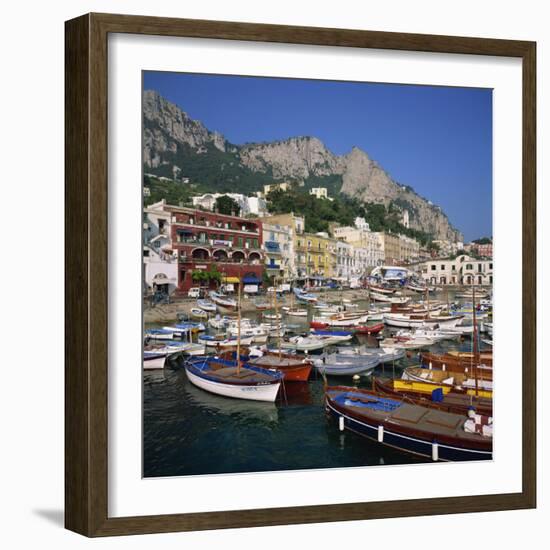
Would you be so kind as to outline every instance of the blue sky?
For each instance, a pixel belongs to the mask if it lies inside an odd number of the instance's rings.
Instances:
[[[488,89],[340,82],[176,73],[145,72],[143,89],[154,89],[211,130],[219,131],[232,143],[271,141],[306,135],[318,137],[334,154],[346,154],[354,146],[363,149],[399,183],[412,186],[417,192],[443,208],[453,225],[463,232],[467,241],[479,237],[492,235],[492,91]]]

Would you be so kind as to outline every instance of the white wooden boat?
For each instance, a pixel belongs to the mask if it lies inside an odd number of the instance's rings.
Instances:
[[[374,301],[384,303],[401,304],[405,304],[409,302],[411,298],[405,297],[397,297],[385,294],[381,294],[376,292],[370,291],[369,294],[370,299]]]
[[[405,349],[383,347],[377,348],[371,348],[364,346],[348,346],[346,347],[339,347],[334,355],[344,357],[348,360],[362,360],[363,357],[378,357],[380,363],[385,363],[399,360],[405,357]]]
[[[297,299],[306,302],[311,302],[313,303],[318,301],[318,297],[312,294],[302,291],[301,289],[295,288],[293,291]]]
[[[228,316],[220,316],[219,314],[214,317],[208,320],[208,325],[213,328],[217,330],[221,330],[226,328],[230,324],[236,321],[236,317]]]
[[[343,331],[328,329],[319,329],[311,328],[310,331],[312,336],[327,337],[331,338],[339,342],[343,342],[350,341],[353,337],[353,332],[347,331]]]
[[[277,313],[278,314],[272,313],[274,314],[269,313],[265,313],[261,315],[264,319],[272,321],[279,321],[282,319],[282,315]]]
[[[289,340],[281,343],[281,348],[299,351],[315,351],[340,342],[339,340],[330,337],[300,336],[296,336],[288,339]]]
[[[230,310],[235,310],[237,307],[237,301],[225,295],[214,291],[210,291],[209,295],[211,300],[218,306],[225,309]]]
[[[190,313],[192,317],[199,319],[207,319],[208,317],[208,312],[202,309],[197,307],[194,307],[190,309]]]
[[[189,361],[184,365],[189,382],[206,391],[227,397],[259,401],[274,402],[284,375],[280,372],[246,364],[241,365],[234,361],[229,361],[216,358],[204,358]]]
[[[364,374],[373,370],[380,362],[379,357],[369,357],[365,356],[360,360],[350,360],[345,357],[335,357],[331,355],[313,359],[313,363],[316,369],[323,374],[334,376],[346,376],[358,374]]]
[[[217,308],[216,304],[209,300],[203,299],[198,299],[197,302],[197,306],[201,309],[205,311],[215,313]]]
[[[391,338],[386,338],[381,341],[380,345],[386,348],[392,348],[406,350],[412,350],[424,348],[428,347],[434,344],[434,340],[424,337],[413,338],[407,339],[404,338],[400,339],[393,338],[389,337]]]
[[[453,339],[459,336],[456,334],[452,334],[444,333],[438,329],[433,330],[420,328],[417,328],[412,330],[408,330],[402,329],[397,331],[394,335],[396,339],[417,339],[426,338],[433,341],[434,343],[442,341],[448,339]]]
[[[167,355],[162,353],[158,353],[154,351],[144,351],[143,356],[143,370],[150,370],[163,369],[165,365]]]
[[[162,329],[147,329],[144,334],[145,339],[158,340],[174,340],[175,331],[169,328],[164,328]]]
[[[189,322],[185,322],[170,326],[164,326],[162,330],[168,331],[172,332],[174,337],[182,339],[186,337],[188,338],[190,334],[204,331],[206,327],[203,323]]]
[[[233,347],[237,345],[238,339],[235,337],[229,337],[229,338],[224,335],[202,335],[198,337],[198,343],[199,343],[211,348],[218,348]],[[250,336],[245,338],[241,337],[240,342],[241,345],[251,345],[254,337]]]
[[[305,309],[293,308],[287,306],[283,306],[281,309],[289,316],[300,317],[307,317],[308,313],[309,312]]]
[[[463,317],[457,316],[436,316],[430,317],[422,315],[412,315],[397,313],[384,314],[384,322],[390,326],[404,328],[423,328],[437,325],[440,327],[455,327],[462,321]]]
[[[242,319],[240,330],[241,341],[245,338],[252,337],[252,342],[262,344],[266,343],[269,335],[267,330],[259,326],[254,326],[247,320]],[[227,327],[227,335],[233,338],[237,338],[239,331],[238,323],[233,323]]]

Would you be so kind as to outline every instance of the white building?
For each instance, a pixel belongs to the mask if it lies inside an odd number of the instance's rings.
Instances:
[[[422,276],[429,284],[446,285],[493,285],[493,260],[478,260],[466,255],[461,255],[452,260],[444,259],[432,259],[425,262],[421,265],[422,272]]]
[[[357,247],[353,246],[353,262],[352,275],[355,279],[369,274],[372,269],[370,252],[368,249],[361,247]]]
[[[328,196],[328,193],[327,188],[323,187],[317,187],[319,188],[314,188],[310,189],[309,194],[314,196],[319,199],[326,199],[332,201],[334,200]]]
[[[344,241],[338,240],[336,246],[337,260],[336,273],[337,277],[348,280],[354,276],[355,261],[354,246]]]
[[[214,210],[217,199],[223,196],[227,196],[234,200],[239,205],[240,211],[240,216],[244,217],[249,214],[253,214],[257,216],[261,216],[267,214],[267,204],[265,200],[257,196],[249,197],[241,194],[233,193],[208,193],[203,195],[192,197],[192,202],[194,207],[201,208],[212,211]]]
[[[178,283],[178,269],[177,252],[172,250],[171,235],[171,214],[164,210],[164,202],[160,201],[144,209],[143,222],[143,268],[144,284],[148,292],[162,290],[170,294],[174,292]]]
[[[415,262],[419,260],[420,256],[420,245],[417,240],[407,236],[403,235],[399,235],[400,255],[400,262]]]
[[[378,237],[377,233],[370,231],[369,225],[364,218],[359,217],[355,219],[355,226],[335,227],[333,230],[334,237],[353,245],[356,248],[360,248],[365,250],[367,266],[372,267],[379,265],[384,262],[384,251],[383,244]]]
[[[276,190],[287,191],[290,189],[291,184],[288,182],[283,182],[279,183],[276,183],[265,185],[264,186],[263,196],[266,197],[271,192]]]
[[[281,276],[287,279],[296,275],[296,266],[294,246],[293,230],[290,226],[273,223],[263,223],[263,248],[265,252],[266,268],[268,275],[274,275]]]

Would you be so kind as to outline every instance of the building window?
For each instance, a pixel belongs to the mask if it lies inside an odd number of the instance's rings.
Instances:
[[[453,264],[451,268],[453,270],[451,271],[456,271],[456,265]]]
[[[434,264],[431,265],[431,269],[432,271],[436,270],[436,265]]]
[[[443,264],[441,264],[440,268],[441,270],[445,270],[445,265]]]

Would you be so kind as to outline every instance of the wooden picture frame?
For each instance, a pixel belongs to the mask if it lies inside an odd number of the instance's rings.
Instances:
[[[89,14],[66,22],[65,175],[66,299],[65,428],[65,525],[69,529],[87,536],[100,536],[308,523],[533,508],[536,503],[536,271],[530,267],[536,262],[536,46],[534,42],[381,32],[102,14]],[[108,284],[107,97],[107,40],[109,33],[122,33],[348,47],[512,57],[521,59],[523,75],[523,132],[522,169],[523,257],[530,259],[523,264],[523,402],[522,491],[517,493],[380,502],[355,502],[345,504],[132,517],[108,517],[108,413],[107,400]]]

